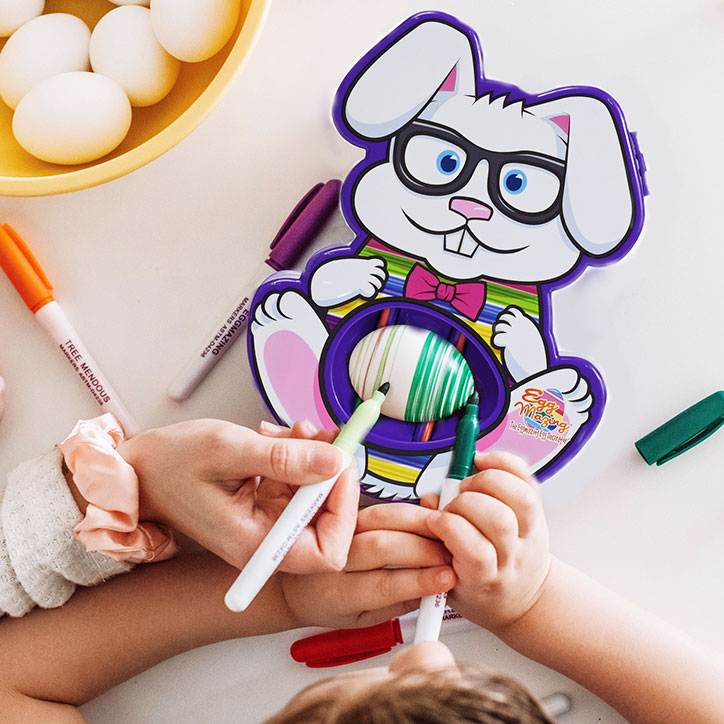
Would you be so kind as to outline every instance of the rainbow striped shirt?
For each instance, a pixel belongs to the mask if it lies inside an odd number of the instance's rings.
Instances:
[[[447,301],[433,300],[427,303],[441,308],[471,328],[488,346],[496,357],[501,361],[501,352],[492,346],[491,341],[493,326],[500,313],[508,306],[515,305],[538,323],[540,319],[540,288],[536,285],[515,284],[479,278],[486,286],[485,302],[477,319],[473,321],[461,315]],[[404,287],[408,274],[414,265],[419,264],[438,276],[441,282],[455,284],[456,280],[440,276],[421,261],[388,246],[374,239],[370,240],[356,252],[358,256],[382,258],[386,263],[388,278],[384,286],[375,298],[393,297],[404,298]],[[421,470],[429,459],[430,455],[400,455],[371,451],[368,457],[368,470],[375,475],[399,484],[413,486]],[[328,310],[326,318],[329,326],[333,327],[355,309],[372,300],[356,299],[350,302]]]

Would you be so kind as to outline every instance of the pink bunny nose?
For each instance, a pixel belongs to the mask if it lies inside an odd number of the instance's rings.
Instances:
[[[475,199],[460,197],[454,197],[449,204],[449,208],[453,211],[462,215],[468,220],[476,219],[487,220],[491,218],[493,211],[491,207]]]

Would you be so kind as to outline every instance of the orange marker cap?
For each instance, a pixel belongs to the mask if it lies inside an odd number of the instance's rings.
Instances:
[[[52,293],[53,288],[40,265],[25,242],[15,230],[8,224],[0,226],[0,265],[7,276],[30,310],[34,313],[46,304],[54,300]]]

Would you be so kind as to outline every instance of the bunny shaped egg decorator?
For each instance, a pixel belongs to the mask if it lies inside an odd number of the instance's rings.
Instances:
[[[324,427],[338,426],[347,420],[359,398],[349,371],[354,351],[367,335],[400,325],[422,328],[448,341],[466,361],[481,399],[477,450],[507,450],[523,457],[542,481],[573,457],[599,424],[605,402],[605,386],[592,362],[560,353],[553,334],[551,292],[574,281],[586,267],[621,260],[639,236],[644,219],[645,165],[617,103],[603,91],[589,87],[567,87],[535,95],[484,76],[480,41],[474,31],[449,15],[423,12],[408,19],[373,48],[350,71],[339,88],[333,110],[335,125],[346,140],[364,149],[365,157],[349,174],[342,188],[342,213],[356,236],[350,245],[330,247],[314,255],[300,275],[277,274],[264,283],[256,293],[247,347],[258,387],[278,421],[288,424],[305,417]],[[432,422],[409,417],[403,420],[383,419],[372,429],[360,454],[363,491],[381,499],[416,499],[427,492],[437,492],[447,472],[455,431],[454,415]],[[438,393],[419,384],[422,396]]]

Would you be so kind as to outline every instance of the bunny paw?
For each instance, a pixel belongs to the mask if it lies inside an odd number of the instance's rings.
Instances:
[[[323,308],[328,308],[343,304],[356,298],[373,299],[383,287],[388,277],[384,260],[380,258],[367,258],[351,257],[332,260],[323,264],[315,271],[310,283],[311,296],[315,304]]]
[[[493,327],[492,345],[503,351],[503,361],[511,377],[516,381],[521,381],[541,372],[549,366],[545,344],[536,322],[519,308],[514,306],[508,306],[498,317]]]
[[[511,396],[511,402],[519,396],[522,402],[513,403],[525,410],[525,404],[532,405],[537,409],[543,411],[556,409],[563,414],[563,418],[566,424],[566,436],[571,438],[588,419],[594,400],[588,381],[576,368],[565,366],[546,371],[518,386]]]

